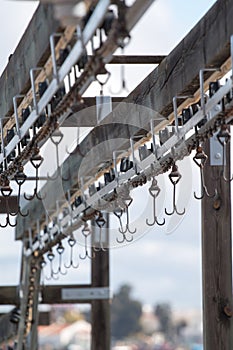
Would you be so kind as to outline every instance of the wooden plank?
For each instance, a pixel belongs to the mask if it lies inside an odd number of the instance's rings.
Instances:
[[[231,332],[233,311],[232,304],[232,253],[231,230],[231,199],[230,182],[225,182],[222,178],[222,167],[212,166],[208,163],[204,168],[204,176],[208,190],[212,193],[216,187],[218,194],[217,198],[209,198],[205,196],[202,202],[202,264],[203,286],[203,315],[204,337],[204,350],[210,350],[214,349],[223,350],[231,350],[233,345],[231,342]],[[231,176],[230,171],[230,144],[228,144],[226,173],[228,178]],[[207,145],[207,154],[209,154],[209,145]]]

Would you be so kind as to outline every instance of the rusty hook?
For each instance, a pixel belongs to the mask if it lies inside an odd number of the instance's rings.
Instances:
[[[165,220],[164,218],[162,222],[159,222],[156,213],[156,199],[160,193],[161,191],[157,183],[157,181],[153,175],[151,185],[149,189],[149,192],[153,199],[153,221],[150,223],[148,219],[146,219],[146,223],[148,226],[152,226],[156,223],[157,225],[162,226],[165,224]]]

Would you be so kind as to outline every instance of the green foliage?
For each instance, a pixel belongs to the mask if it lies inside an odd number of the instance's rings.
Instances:
[[[119,290],[115,295],[113,299],[111,310],[111,322],[112,336],[117,339],[122,339],[141,330],[139,320],[141,316],[142,312],[142,306],[140,302],[132,299],[131,294],[132,288],[128,285],[122,285]]]

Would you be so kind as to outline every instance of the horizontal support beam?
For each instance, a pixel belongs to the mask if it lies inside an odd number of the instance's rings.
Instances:
[[[41,290],[41,299],[40,303],[43,304],[84,303],[91,303],[92,300],[97,299],[108,299],[111,297],[110,292],[108,288],[94,288],[89,284],[81,284],[79,285],[48,285],[44,286]],[[19,305],[18,292],[18,286],[0,286],[0,305]]]

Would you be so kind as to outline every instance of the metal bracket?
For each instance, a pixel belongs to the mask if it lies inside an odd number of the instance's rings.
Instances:
[[[109,288],[110,287],[98,287],[94,288],[90,287],[91,288],[62,288],[61,294],[62,298],[62,300],[77,300],[77,302],[81,300],[102,300],[107,299],[107,300],[112,298],[112,294]]]
[[[210,165],[213,166],[222,166],[223,164],[223,148],[217,138],[217,133],[215,133],[210,139]],[[226,165],[226,161],[224,158],[224,166]]]
[[[107,96],[101,95],[100,96],[96,96],[96,108],[97,124],[98,124],[108,115],[112,112],[112,100],[111,96]]]

